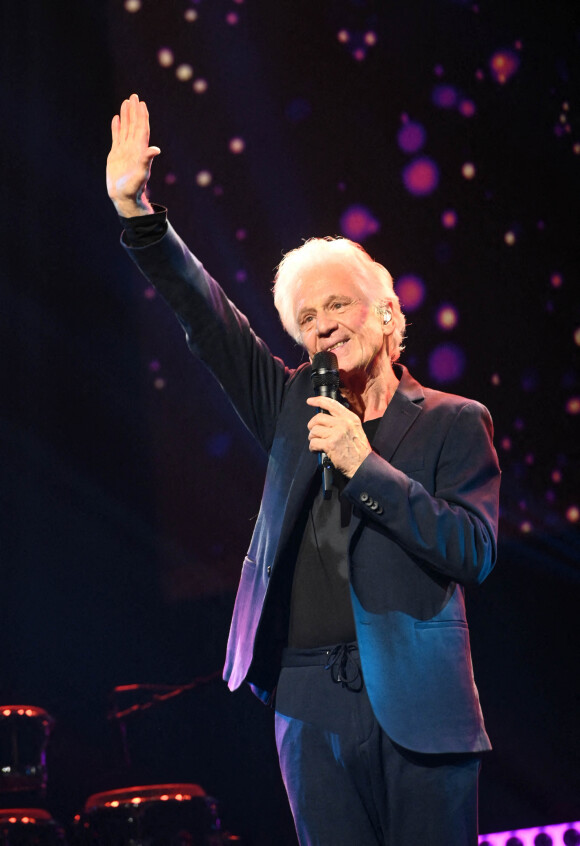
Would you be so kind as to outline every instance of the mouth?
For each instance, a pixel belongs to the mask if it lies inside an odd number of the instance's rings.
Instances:
[[[349,341],[345,340],[344,340],[337,343],[330,347],[325,351],[329,352],[334,352],[342,347]]]

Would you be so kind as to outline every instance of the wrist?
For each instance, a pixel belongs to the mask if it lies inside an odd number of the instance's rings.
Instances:
[[[119,216],[126,218],[148,215],[155,212],[144,192],[139,199],[132,197],[119,198],[111,197],[111,199]]]

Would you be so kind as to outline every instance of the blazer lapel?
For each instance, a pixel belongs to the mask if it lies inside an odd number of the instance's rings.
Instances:
[[[399,444],[422,410],[422,402],[424,398],[424,392],[420,384],[412,377],[403,365],[394,365],[395,372],[401,374],[398,388],[390,402],[380,422],[373,440],[373,445],[384,460],[390,461],[394,454]]]

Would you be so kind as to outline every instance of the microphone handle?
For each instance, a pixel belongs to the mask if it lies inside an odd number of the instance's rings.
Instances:
[[[333,465],[327,454],[323,452],[318,452],[318,463],[322,470],[322,476],[323,498],[326,500],[330,499],[332,494],[333,474]],[[326,396],[334,399],[338,399],[338,392],[334,387],[326,385],[320,385],[316,395],[321,396]],[[328,414],[329,412],[319,408],[320,412]]]

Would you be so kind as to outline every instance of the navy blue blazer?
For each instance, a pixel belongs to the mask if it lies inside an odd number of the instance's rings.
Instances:
[[[492,422],[487,409],[477,402],[422,387],[403,366],[394,365],[400,383],[380,423],[369,455],[343,490],[352,505],[349,548],[351,594],[364,678],[375,715],[390,738],[405,748],[426,753],[474,752],[490,749],[473,675],[463,586],[481,583],[495,564],[500,472],[492,440]],[[288,554],[309,486],[318,470],[316,457],[308,450],[307,423],[314,411],[304,402],[312,393],[309,362],[294,370],[286,367],[253,332],[248,322],[169,225],[167,233],[157,242],[141,248],[126,247],[133,260],[176,312],[193,353],[207,365],[223,387],[245,425],[269,456],[261,508],[243,567],[229,637],[224,676],[232,690],[247,682],[264,701],[271,699],[279,672],[278,627],[284,629],[282,588],[290,580],[292,563]]]

